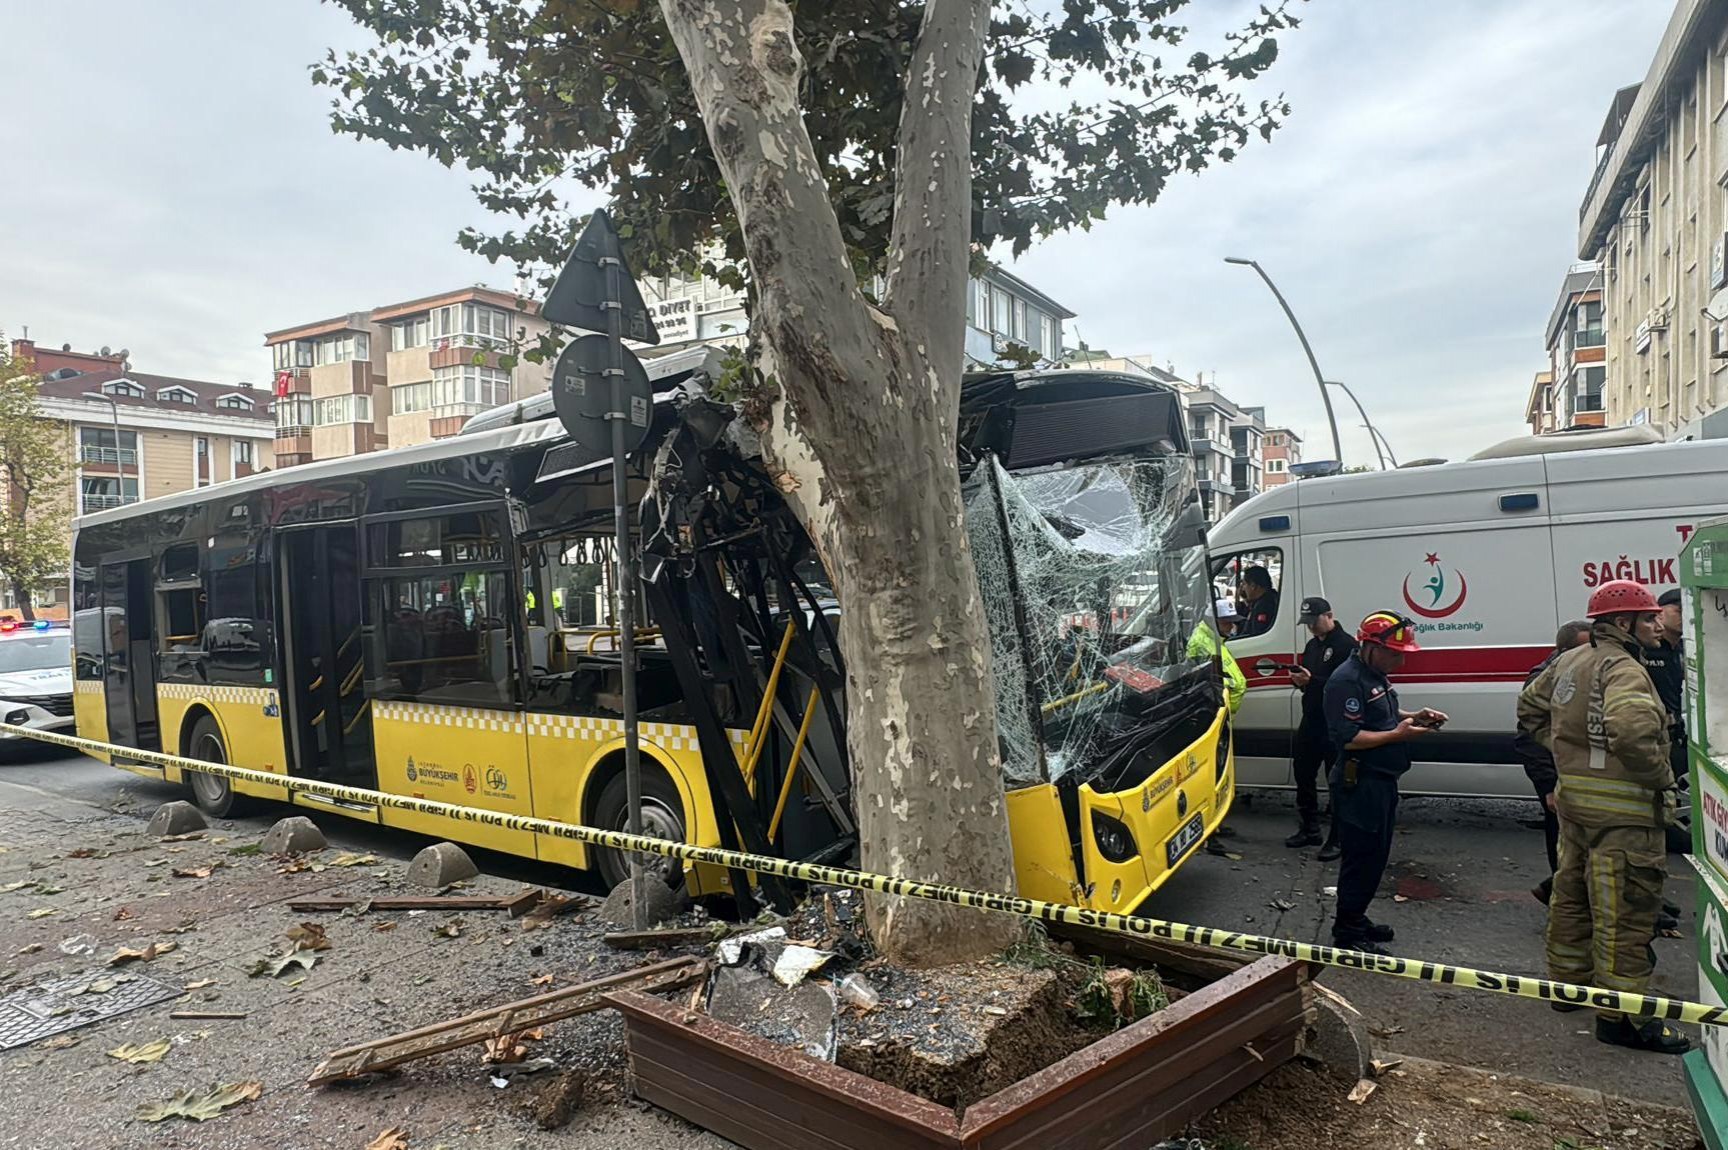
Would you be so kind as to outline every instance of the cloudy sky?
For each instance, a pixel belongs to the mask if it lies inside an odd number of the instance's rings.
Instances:
[[[1295,104],[1288,127],[1232,164],[1179,183],[1154,207],[1120,211],[1091,232],[1053,238],[1026,255],[1014,269],[1078,313],[1077,333],[1093,346],[1170,361],[1186,377],[1202,371],[1239,402],[1260,403],[1320,448],[1325,418],[1298,344],[1254,273],[1222,264],[1225,254],[1257,258],[1277,280],[1305,325],[1325,373],[1352,385],[1402,458],[1463,455],[1518,430],[1531,374],[1543,364],[1542,330],[1575,247],[1577,211],[1593,162],[1593,140],[1614,89],[1642,79],[1672,6],[1655,0],[1311,0],[1266,85]],[[454,233],[481,218],[462,175],[424,159],[330,134],[326,95],[306,80],[306,65],[358,36],[337,10],[310,0],[0,0],[0,37],[10,46],[0,79],[7,171],[0,188],[0,328],[53,345],[128,347],[139,370],[207,379],[266,379],[264,331],[478,281],[508,287],[512,274],[458,250]],[[1347,462],[1366,460],[1370,443],[1341,409]]]

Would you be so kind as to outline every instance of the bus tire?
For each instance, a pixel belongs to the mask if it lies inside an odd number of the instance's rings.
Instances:
[[[185,774],[185,786],[193,802],[207,815],[214,818],[230,818],[244,813],[249,806],[248,799],[235,793],[229,779],[207,773],[187,770]],[[196,720],[188,740],[187,751],[188,757],[210,762],[225,763],[229,761],[220,727],[212,716],[205,715]]]
[[[672,782],[660,770],[650,767],[645,761],[641,775],[642,814],[645,835],[682,843],[688,840],[681,798]],[[594,825],[599,829],[623,832],[628,829],[628,789],[626,775],[621,771],[603,787],[594,807]],[[610,890],[628,879],[630,854],[603,847],[594,847],[594,867]],[[683,885],[683,866],[680,860],[651,855],[642,857],[650,872],[671,888],[676,889]]]

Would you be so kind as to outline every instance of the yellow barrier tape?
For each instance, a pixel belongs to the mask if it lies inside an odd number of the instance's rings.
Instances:
[[[54,732],[13,727],[13,733],[83,751],[106,753],[129,761],[176,767],[338,800],[453,818],[460,821],[548,835],[603,846],[887,895],[917,898],[1134,936],[1272,956],[1431,983],[1685,1023],[1728,1026],[1728,1009],[1680,999],[1622,992],[1528,976],[1484,971],[1441,963],[1367,953],[1026,898],[686,844],[526,816],[520,816],[191,759],[181,756],[127,748]]]

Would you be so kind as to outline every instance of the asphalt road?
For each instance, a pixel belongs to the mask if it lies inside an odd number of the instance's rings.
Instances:
[[[1401,956],[1514,974],[1544,975],[1545,908],[1527,892],[1547,873],[1541,830],[1523,824],[1538,816],[1535,804],[1503,800],[1411,799],[1401,804],[1399,832],[1387,878],[1369,914],[1398,932],[1388,949]],[[1542,1002],[1338,969],[1327,972],[1323,983],[1352,1001],[1377,1029],[1376,1046],[1388,1051],[1496,1070],[1680,1106],[1687,1104],[1679,1059],[1610,1047],[1594,1040],[1590,1012],[1556,1013]],[[1143,908],[1146,915],[1329,945],[1337,865],[1315,862],[1314,849],[1290,850],[1281,844],[1296,827],[1292,800],[1283,793],[1259,793],[1239,803],[1226,825],[1235,834],[1219,841],[1241,861],[1210,855],[1197,856]],[[1667,898],[1681,907],[1681,939],[1658,939],[1654,992],[1696,999],[1693,875],[1687,859],[1671,854]]]
[[[1399,932],[1390,949],[1403,956],[1519,974],[1542,975],[1544,908],[1527,893],[1547,869],[1540,830],[1524,825],[1537,814],[1533,804],[1503,801],[1413,799],[1401,806],[1399,835],[1385,885],[1370,913]],[[1623,1051],[1594,1041],[1589,1013],[1557,1014],[1540,1002],[1335,969],[1325,975],[1326,984],[1355,1003],[1378,1031],[1376,1043],[1386,1051],[1450,1061],[1675,1105],[1686,1105],[1679,1059]],[[1199,854],[1143,910],[1155,917],[1314,942],[1328,942],[1336,867],[1315,862],[1313,850],[1291,851],[1281,845],[1295,821],[1287,795],[1262,793],[1238,801],[1224,845],[1241,859]],[[0,759],[0,781],[109,809],[144,812],[177,792],[85,757],[44,748]],[[1681,939],[1658,939],[1656,993],[1696,997],[1693,879],[1686,859],[1671,855],[1668,900],[1681,906]],[[335,845],[406,860],[429,841],[423,836],[331,818],[318,819]],[[483,871],[519,881],[594,891],[595,886],[578,872],[487,852],[474,852]],[[244,820],[263,828],[284,810],[269,808]]]

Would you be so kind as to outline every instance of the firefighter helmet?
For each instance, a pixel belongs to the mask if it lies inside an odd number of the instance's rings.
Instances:
[[[1414,622],[1401,614],[1391,611],[1377,611],[1365,617],[1358,629],[1356,637],[1360,643],[1376,643],[1390,650],[1406,653],[1418,651],[1419,647],[1414,636]]]
[[[1587,616],[1592,619],[1627,613],[1655,613],[1659,611],[1658,602],[1649,589],[1640,583],[1628,580],[1614,580],[1602,584],[1594,590],[1588,601]]]

